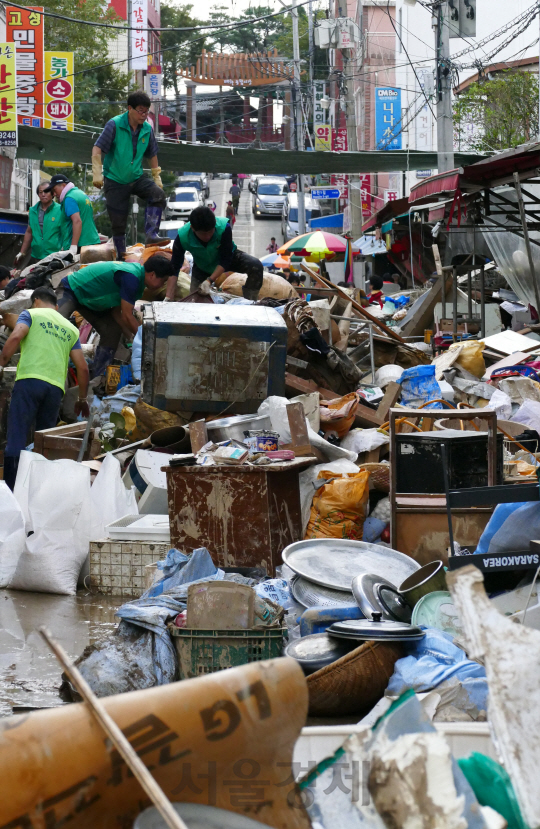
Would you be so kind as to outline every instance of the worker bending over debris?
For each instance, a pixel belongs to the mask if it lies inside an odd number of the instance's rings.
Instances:
[[[22,311],[13,330],[0,355],[0,378],[7,363],[20,348],[21,355],[18,364],[8,415],[7,440],[4,461],[4,480],[13,491],[21,451],[26,447],[31,427],[40,430],[55,427],[65,389],[69,357],[75,365],[78,380],[79,396],[74,412],[88,418],[87,392],[89,377],[88,367],[81,348],[78,329],[58,313],[56,294],[48,287],[39,287],[32,293],[32,309]]]
[[[127,100],[128,111],[108,121],[92,150],[93,185],[98,188],[104,187],[104,193],[118,259],[123,259],[126,249],[125,235],[131,194],[147,201],[145,213],[146,245],[167,245],[170,238],[158,236],[162,214],[166,203],[157,155],[158,149],[153,129],[147,121],[148,114],[151,103],[150,98],[141,90],[130,94]],[[148,158],[152,179],[143,174],[143,158]],[[102,164],[102,154],[106,157]]]
[[[173,246],[172,263],[174,276],[170,278],[167,286],[166,299],[173,300],[178,272],[183,264],[186,250],[193,255],[193,265],[191,277],[191,292],[209,293],[211,285],[225,272],[235,272],[247,274],[247,280],[242,290],[245,298],[252,300],[257,300],[263,279],[263,266],[259,259],[238,249],[232,238],[232,230],[226,218],[216,217],[210,208],[199,206],[191,212],[189,219],[179,230]]]
[[[79,253],[82,246],[100,244],[100,237],[94,223],[92,204],[86,194],[78,188],[63,174],[57,174],[52,177],[45,190],[56,196],[61,207],[63,223],[63,237],[60,250],[68,250],[73,254]]]
[[[20,252],[15,258],[14,263],[15,268],[21,266],[29,250],[32,255],[28,264],[32,264],[46,257],[63,249],[63,224],[62,209],[59,203],[53,201],[53,193],[49,189],[49,182],[41,182],[37,187],[36,191],[39,201],[28,210],[28,226],[25,232]]]
[[[91,372],[92,379],[102,374],[113,359],[123,333],[132,338],[137,332],[139,323],[133,314],[135,302],[141,298],[146,287],[154,290],[164,287],[165,282],[172,272],[171,260],[166,255],[154,254],[144,264],[108,261],[94,263],[62,279],[59,288],[59,310],[63,317],[68,318],[77,310],[96,330],[100,336]]]

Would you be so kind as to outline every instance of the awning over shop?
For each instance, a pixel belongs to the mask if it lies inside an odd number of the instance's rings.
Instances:
[[[438,174],[418,183],[411,188],[409,199],[410,204],[414,203],[422,199],[430,198],[440,194],[453,192],[460,186],[460,176],[463,172],[462,168]]]
[[[159,161],[162,169],[172,171],[184,169],[203,170],[207,172],[235,172],[281,174],[285,171],[294,171],[301,174],[334,173],[376,173],[423,169],[436,166],[437,154],[432,152],[414,151],[319,152],[251,149],[203,144],[183,144],[161,141],[159,145]],[[90,163],[92,148],[101,131],[69,132],[19,126],[17,156],[23,158],[71,161],[77,163]],[[470,164],[484,157],[473,153],[455,155],[457,163]]]
[[[381,254],[386,254],[387,250],[385,242],[382,240],[377,240],[374,235],[362,236],[353,243],[354,250],[365,256]]]

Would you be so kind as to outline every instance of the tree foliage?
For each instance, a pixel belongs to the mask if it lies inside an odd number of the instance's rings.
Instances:
[[[202,35],[196,31],[196,27],[202,24],[192,16],[193,5],[187,5],[180,8],[162,3],[161,8],[161,27],[181,28],[186,27],[192,27],[192,32],[162,31],[161,35],[162,51],[163,88],[174,89],[176,95],[180,94],[178,86],[179,81],[178,70],[194,64],[205,46],[205,39],[200,39]]]
[[[482,151],[499,150],[516,146],[533,139],[538,132],[538,77],[528,72],[514,71],[510,69],[493,78],[474,83],[458,96],[454,104],[454,141],[457,149]]]

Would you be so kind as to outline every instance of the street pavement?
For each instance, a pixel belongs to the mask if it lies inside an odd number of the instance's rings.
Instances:
[[[233,229],[233,238],[239,249],[259,258],[264,257],[267,253],[266,248],[270,243],[271,236],[275,236],[278,246],[282,244],[281,219],[267,218],[256,220],[251,211],[252,201],[252,195],[248,189],[248,183],[246,179],[241,196],[237,220]],[[210,183],[210,199],[216,203],[216,215],[225,216],[226,201],[230,200],[229,190],[232,184],[230,177],[229,179],[212,179]]]

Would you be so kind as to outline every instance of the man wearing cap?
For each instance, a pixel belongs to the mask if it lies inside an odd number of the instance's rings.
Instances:
[[[102,374],[113,359],[123,332],[130,338],[137,333],[139,324],[133,314],[136,301],[141,298],[146,287],[154,290],[164,287],[166,281],[172,272],[171,260],[165,254],[153,254],[144,264],[108,261],[94,263],[62,279],[59,288],[59,313],[68,319],[76,309],[99,333],[100,339],[91,370],[92,379]]]
[[[52,192],[60,204],[63,221],[63,236],[61,250],[69,250],[73,254],[79,253],[81,246],[100,244],[100,238],[94,223],[92,204],[86,194],[78,188],[63,174],[57,174],[52,177],[45,191]]]
[[[145,213],[146,245],[167,245],[170,238],[158,236],[162,213],[166,204],[157,156],[158,148],[153,129],[147,121],[151,100],[143,91],[131,92],[127,100],[127,112],[108,121],[92,150],[93,185],[98,188],[103,187],[118,259],[122,259],[126,249],[125,235],[129,210],[130,198],[133,194],[147,202]],[[147,159],[153,179],[143,174],[143,159]]]
[[[173,300],[178,273],[184,262],[185,255],[188,250],[193,255],[193,264],[191,276],[191,292],[210,293],[210,286],[225,272],[235,272],[247,274],[247,279],[242,289],[244,298],[256,301],[263,281],[263,266],[259,259],[238,249],[232,238],[232,230],[227,218],[217,217],[208,207],[200,206],[192,211],[188,221],[179,230],[173,246],[172,261],[173,274],[167,284],[167,300]]]
[[[22,311],[13,330],[0,355],[0,379],[4,368],[15,353],[20,347],[20,357],[8,415],[7,438],[4,461],[4,480],[10,488],[14,488],[20,454],[27,444],[31,427],[40,430],[55,427],[65,389],[69,358],[74,363],[78,378],[79,397],[75,407],[75,414],[89,415],[87,400],[88,378],[88,368],[81,348],[78,329],[58,313],[56,296],[53,290],[44,286],[33,291],[31,309]]]
[[[48,182],[41,182],[37,187],[38,203],[31,207],[28,214],[28,226],[25,232],[20,252],[16,257],[14,263],[15,267],[21,266],[29,250],[31,254],[30,264],[38,261],[53,253],[59,252],[62,248],[62,235],[63,223],[61,206],[53,200],[53,195],[48,189]]]

